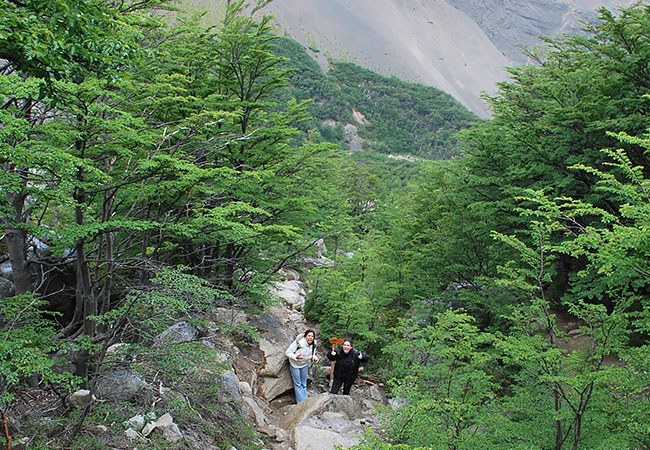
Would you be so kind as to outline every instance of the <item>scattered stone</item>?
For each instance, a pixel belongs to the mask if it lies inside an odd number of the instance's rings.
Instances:
[[[240,381],[239,384],[239,389],[243,396],[252,397],[252,389],[249,383],[248,383],[244,381]]]
[[[162,416],[158,418],[155,424],[156,425],[156,429],[160,429],[162,432],[164,437],[170,442],[176,442],[182,439],[182,435],[178,427],[174,422],[170,414],[167,413]]]
[[[130,439],[134,441],[142,442],[146,442],[147,441],[145,437],[137,431],[132,428],[128,428],[128,429],[124,431],[124,434]]]
[[[147,436],[149,436],[151,433],[156,427],[156,422],[152,421],[152,422],[147,423],[141,430],[142,435]]]
[[[231,403],[236,409],[239,414],[245,414],[245,409],[243,403],[243,397],[239,389],[239,380],[233,371],[229,370],[223,372],[217,381],[217,383],[219,390],[219,396],[221,401]]]
[[[256,426],[259,427],[263,427],[266,423],[266,418],[263,411],[260,406],[256,403],[254,399],[249,397],[243,397],[243,401],[247,406],[251,414],[248,414],[254,418]]]
[[[295,450],[330,450],[334,448],[338,445],[342,448],[346,448],[356,444],[358,442],[351,442],[340,435],[337,432],[319,429],[306,426],[298,426],[294,432],[294,436]]]
[[[106,355],[110,355],[124,352],[129,346],[129,344],[125,343],[117,343],[108,347],[106,351]]]
[[[75,392],[70,395],[69,400],[70,405],[74,408],[79,409],[84,408],[88,403],[91,399],[91,394],[89,390],[83,389]]]
[[[217,362],[227,364],[229,356],[228,354],[222,351],[218,350],[217,349],[215,356]]]
[[[30,441],[30,437],[21,437],[21,438],[14,440],[11,448],[14,450],[26,450]]]
[[[134,416],[123,422],[123,425],[126,426],[133,428],[137,430],[142,430],[146,422],[146,419],[144,415],[140,414]]]
[[[108,432],[108,428],[104,425],[100,425],[102,424],[96,426],[96,429],[101,432]]]

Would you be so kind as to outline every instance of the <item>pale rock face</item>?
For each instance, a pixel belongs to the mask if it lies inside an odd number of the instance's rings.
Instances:
[[[284,0],[269,3],[265,12],[274,14],[283,30],[306,47],[315,46],[321,51],[312,55],[326,71],[328,64],[325,53],[335,60],[349,60],[379,73],[434,86],[448,93],[472,110],[487,117],[487,105],[478,97],[483,89],[494,93],[494,83],[506,78],[504,68],[510,62],[491,41],[475,21],[446,1],[354,0]]]
[[[279,377],[276,378],[266,377],[261,378],[258,382],[258,395],[267,400],[270,401],[286,393],[293,391],[293,385],[288,366],[287,366],[285,371],[281,373]]]
[[[310,50],[310,54],[326,71],[329,66],[328,58],[337,61],[351,61],[376,72],[426,84],[445,91],[481,117],[489,117],[487,105],[480,97],[481,93],[495,94],[496,83],[508,79],[505,67],[527,62],[521,51],[538,43],[538,36],[550,36],[580,30],[580,20],[596,18],[594,9],[603,5],[610,9],[631,5],[637,0],[408,0],[279,0],[272,2],[259,12],[263,14],[273,14],[282,30]]]
[[[257,371],[259,376],[272,377],[276,378],[280,377],[283,372],[289,372],[287,358],[285,354],[285,350],[278,346],[277,343],[270,342],[268,339],[262,338],[259,343],[259,347],[263,351],[265,358],[265,363],[264,367]]]
[[[285,281],[277,282],[271,290],[272,294],[288,304],[294,309],[300,312],[304,306],[304,302],[306,294],[302,282],[297,280],[283,280]]]
[[[295,450],[333,450],[337,445],[344,449],[358,443],[358,439],[351,442],[347,440],[335,431],[326,430],[314,428],[307,426],[300,426],[295,429],[294,434]]]

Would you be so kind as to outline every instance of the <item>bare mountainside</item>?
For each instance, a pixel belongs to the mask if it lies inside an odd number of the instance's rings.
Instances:
[[[282,31],[308,48],[311,55],[327,70],[328,60],[350,61],[377,72],[433,86],[449,93],[471,110],[483,117],[490,116],[486,105],[480,97],[481,93],[495,93],[495,83],[507,79],[505,67],[522,63],[521,48],[528,48],[535,44],[539,36],[550,36],[580,30],[580,20],[593,20],[596,16],[594,10],[602,5],[610,9],[633,4],[635,0],[274,0],[261,11],[266,14],[273,14]]]

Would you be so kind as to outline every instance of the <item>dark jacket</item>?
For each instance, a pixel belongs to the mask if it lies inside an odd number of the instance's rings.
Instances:
[[[334,357],[329,350],[327,356],[330,361],[336,361],[334,372],[334,378],[339,379],[350,384],[358,377],[359,366],[361,362],[366,362],[370,359],[368,355],[356,349],[352,348],[347,355],[343,351],[342,347],[340,347],[336,350],[336,354]],[[357,358],[360,353],[362,355],[362,359]]]

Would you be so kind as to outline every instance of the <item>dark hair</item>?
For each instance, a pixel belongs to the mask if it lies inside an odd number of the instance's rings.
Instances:
[[[354,347],[354,344],[352,339],[350,338],[344,338],[344,339],[343,343],[348,342],[350,343],[351,347]]]
[[[315,341],[316,343],[315,336],[315,331],[311,330],[312,329],[307,329],[304,334],[304,338],[306,339],[306,337],[309,333],[313,333],[314,335],[314,339],[311,344],[312,348],[312,355],[315,350]]]

